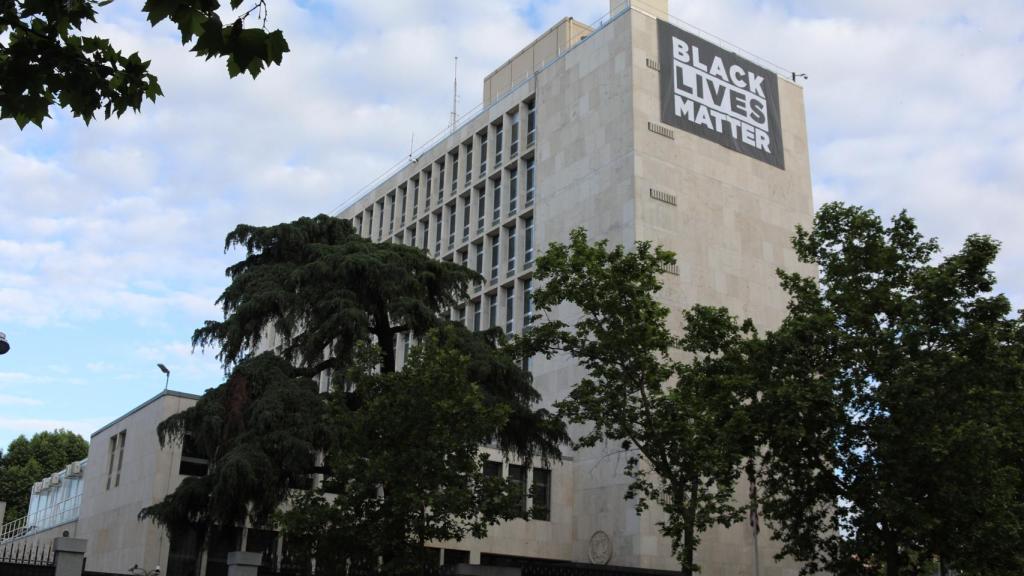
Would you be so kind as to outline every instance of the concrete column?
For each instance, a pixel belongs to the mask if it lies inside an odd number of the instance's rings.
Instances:
[[[87,540],[77,538],[59,537],[54,539],[53,549],[54,551],[54,566],[55,564],[54,576],[81,576],[83,571]]]
[[[261,564],[261,553],[253,552],[236,551],[228,553],[227,558],[227,576],[258,576],[258,569]]]

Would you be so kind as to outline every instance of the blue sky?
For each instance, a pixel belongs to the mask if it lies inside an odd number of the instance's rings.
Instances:
[[[149,58],[167,96],[139,113],[86,126],[57,110],[42,130],[0,123],[0,331],[6,332],[14,348],[0,359],[0,447],[18,435],[61,426],[86,435],[161,390],[164,382],[157,361],[171,367],[171,388],[198,393],[220,381],[217,359],[191,350],[190,334],[204,320],[220,317],[214,301],[225,284],[223,269],[238,255],[222,253],[223,235],[237,223],[270,224],[332,210],[407,153],[411,137],[420,144],[445,126],[450,109],[452,56],[459,55],[460,110],[479,104],[482,78],[563,15],[592,23],[608,9],[605,0],[457,1],[391,0],[376,2],[270,0],[270,26],[283,28],[292,47],[283,64],[257,79],[228,79],[221,62],[200,62],[181,48],[171,25],[150,28],[139,11],[142,0],[120,0],[103,9],[94,32],[110,36],[119,48]],[[774,2],[747,0],[689,0],[670,3],[673,15],[789,69],[808,74],[805,91],[816,202],[839,200],[863,204],[887,216],[905,207],[950,252],[971,232],[988,232],[1005,244],[998,266],[1000,285],[1017,307],[1024,306],[1024,116],[1018,109],[1024,98],[1024,45],[1019,23],[1024,21],[1024,4],[1017,2],[878,1]]]

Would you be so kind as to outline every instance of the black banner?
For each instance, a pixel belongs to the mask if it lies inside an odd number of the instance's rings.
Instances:
[[[778,103],[778,80],[775,74],[741,57],[659,19],[658,34],[662,122],[697,135],[784,170],[784,161]]]

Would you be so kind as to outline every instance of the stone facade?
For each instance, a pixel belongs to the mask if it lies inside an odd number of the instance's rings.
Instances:
[[[802,88],[779,77],[780,112],[786,165],[783,170],[660,122],[659,72],[648,61],[658,59],[657,18],[666,18],[664,2],[646,2],[624,8],[564,53],[491,103],[476,116],[340,213],[373,240],[404,242],[424,248],[434,256],[476,267],[478,246],[483,250],[481,272],[500,269],[500,275],[473,293],[465,308],[452,313],[470,325],[490,326],[491,295],[497,295],[499,320],[508,316],[503,291],[512,286],[516,333],[533,265],[524,259],[524,217],[532,224],[529,240],[535,254],[552,241],[566,241],[572,228],[583,226],[593,238],[628,245],[648,239],[676,252],[679,270],[665,276],[664,301],[673,311],[672,322],[678,326],[682,309],[696,303],[727,306],[738,316],[752,318],[761,330],[773,328],[784,317],[786,300],[776,278],[776,269],[814,273],[798,263],[788,241],[797,224],[809,225],[813,212]],[[622,497],[629,482],[622,472],[625,457],[604,446],[569,454],[552,472],[551,521],[514,521],[493,528],[487,538],[447,545],[468,552],[474,564],[491,554],[586,562],[607,560],[611,565],[677,570],[669,542],[658,534],[659,511],[640,514]],[[744,523],[706,534],[697,555],[707,574],[752,574],[754,553],[752,529]],[[563,398],[584,373],[568,358],[533,359],[531,368],[546,405]],[[509,194],[509,168],[523,175],[525,161],[534,169],[535,199],[524,209],[521,190],[517,214],[504,207],[493,221],[494,187]],[[797,564],[771,560],[778,547],[763,532],[759,539],[760,574],[775,576],[797,574]],[[534,135],[529,141],[521,134],[519,155],[510,155],[511,114],[518,112],[522,132],[527,107],[534,110]],[[561,306],[551,318],[571,322],[575,311]],[[485,219],[479,228],[477,214],[482,196]],[[494,167],[494,154],[501,149],[501,167]],[[488,167],[478,172],[482,153]],[[510,268],[508,253],[520,259]],[[509,236],[518,244],[508,252]],[[500,246],[490,251],[492,237]]]

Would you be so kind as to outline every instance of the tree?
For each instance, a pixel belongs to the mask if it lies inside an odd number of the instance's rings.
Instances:
[[[13,440],[0,460],[0,501],[7,501],[5,517],[7,521],[25,516],[28,512],[28,507],[32,485],[46,476],[62,469],[69,464],[86,458],[88,454],[88,444],[81,436],[63,429],[59,429],[52,432],[47,431],[39,432],[27,440],[23,434]]]
[[[226,237],[225,251],[234,247],[245,248],[246,257],[226,270],[231,283],[218,300],[224,311],[224,321],[209,321],[193,335],[193,346],[219,346],[219,357],[226,367],[234,364],[260,346],[268,328],[284,340],[278,354],[304,369],[310,377],[329,369],[340,375],[351,363],[356,344],[372,337],[382,352],[380,371],[393,372],[396,368],[396,336],[406,331],[419,337],[439,321],[439,311],[457,304],[465,296],[467,287],[476,274],[461,266],[428,258],[417,248],[393,243],[376,244],[359,236],[348,221],[323,215],[269,227],[240,225]]]
[[[593,426],[576,441],[580,447],[592,447],[605,439],[618,443],[628,455],[625,472],[633,479],[626,498],[637,498],[639,512],[655,501],[669,517],[660,525],[661,533],[670,538],[685,575],[695,572],[694,553],[704,531],[716,524],[730,525],[743,515],[733,496],[745,455],[749,454],[744,398],[750,385],[750,343],[757,340],[750,322],[738,325],[725,309],[700,306],[685,311],[685,335],[674,336],[667,325],[669,309],[655,299],[661,287],[660,274],[676,260],[670,252],[641,241],[629,253],[621,246],[608,250],[606,240],[590,244],[583,229],[572,230],[569,244],[552,243],[537,263],[536,279],[544,283],[532,295],[538,312],[548,312],[565,302],[577,306],[581,314],[572,326],[556,320],[535,326],[520,344],[527,350],[546,353],[567,352],[587,371],[587,376],[574,384],[566,400],[557,405],[562,416],[573,422]]]
[[[762,466],[765,514],[784,543],[783,551],[808,562],[805,572],[822,569],[851,574],[919,574],[935,563],[963,574],[1010,575],[1024,571],[1024,433],[1024,327],[1003,294],[991,294],[996,280],[991,270],[999,245],[987,236],[969,236],[959,251],[942,258],[936,240],[924,238],[906,212],[894,217],[888,226],[872,211],[833,202],[820,208],[812,230],[798,229],[793,243],[800,260],[819,266],[820,280],[782,274],[783,286],[791,296],[790,313],[780,329],[768,338],[775,362],[765,379],[762,412],[766,443]]]
[[[293,375],[293,368],[288,362],[270,353],[265,353],[239,363],[225,383],[206,391],[195,405],[164,420],[157,429],[161,445],[187,444],[209,459],[206,475],[186,477],[176,490],[159,502],[140,511],[139,518],[152,520],[168,528],[173,537],[194,529],[203,548],[207,546],[215,529],[234,526],[247,520],[256,526],[266,525],[281,502],[287,499],[291,489],[306,486],[313,472],[316,451],[323,445],[327,434],[325,407],[313,379]]]
[[[349,394],[331,394],[331,440],[324,459],[331,476],[322,489],[300,496],[282,516],[282,526],[291,543],[317,559],[318,574],[346,574],[346,567],[358,567],[390,573],[417,573],[428,561],[425,543],[485,536],[488,526],[523,514],[519,507],[526,495],[499,477],[487,477],[482,466],[488,457],[480,451],[481,439],[496,437],[509,418],[512,405],[491,401],[476,376],[471,357],[457,344],[466,336],[464,327],[451,325],[430,331],[413,350],[400,372],[380,373],[371,369],[380,361],[373,354],[350,370],[346,383]]]
[[[226,468],[212,469],[213,478],[184,485],[149,515],[166,523],[195,521],[197,509],[207,505],[204,494],[216,495],[210,485],[223,481],[226,493],[248,495],[242,502],[261,502],[261,514],[297,496],[294,504],[313,517],[329,520],[330,531],[313,534],[292,520],[290,529],[310,541],[336,541],[343,533],[353,538],[344,549],[351,560],[357,551],[380,550],[406,561],[411,545],[440,534],[459,534],[504,516],[490,510],[493,490],[480,493],[479,472],[468,473],[464,450],[490,442],[524,459],[558,457],[566,436],[562,424],[545,410],[532,407],[540,399],[531,379],[495,334],[478,334],[449,324],[442,312],[461,301],[476,274],[451,263],[434,260],[416,248],[390,243],[377,244],[359,236],[348,221],[323,215],[269,227],[239,226],[227,236],[225,248],[244,247],[246,256],[226,270],[231,282],[218,300],[224,311],[224,321],[209,321],[192,337],[195,346],[216,346],[226,369],[238,372],[271,336],[280,371],[292,379],[320,378],[329,383],[327,395],[319,397],[326,436],[301,454],[319,454],[332,474],[328,486],[342,496],[326,498],[248,484],[247,477]],[[227,453],[231,438],[218,431],[227,425],[217,408],[163,424],[172,441],[190,434],[209,438],[208,454]],[[417,458],[416,471],[425,484],[397,482],[392,475],[400,463],[391,454],[413,457],[415,452],[392,443],[422,441],[437,454],[446,440],[454,443],[440,459]],[[452,361],[448,366],[414,355],[408,371],[397,372],[397,339],[400,334],[427,342],[430,353]],[[237,469],[259,474],[268,461],[245,450],[237,451]],[[246,507],[235,507],[205,520],[225,527],[241,521]],[[391,510],[391,525],[375,524],[375,510]],[[419,510],[419,522],[405,515],[408,510]],[[382,504],[376,488],[388,484]],[[350,532],[352,525],[364,525],[368,530]],[[209,407],[224,403],[211,396]],[[269,367],[253,366],[256,375]],[[311,411],[300,417],[314,422]],[[442,423],[454,429],[445,433]]]
[[[49,115],[49,108],[56,104],[88,123],[101,111],[106,118],[122,115],[129,108],[139,112],[144,98],[153,101],[162,94],[157,77],[148,71],[150,63],[135,53],[125,56],[105,38],[81,34],[83,24],[97,20],[98,9],[114,0],[9,0],[0,4],[0,120],[11,117],[22,128],[30,122],[40,126]],[[280,29],[270,32],[265,29],[267,14],[267,0],[254,0],[252,6],[225,23],[219,14],[219,0],[146,0],[143,11],[153,26],[166,19],[174,23],[181,34],[181,41],[201,58],[226,58],[228,72],[232,77],[247,72],[255,78],[267,65],[280,63],[289,48]],[[240,11],[244,0],[229,0],[231,10]],[[246,27],[246,21],[255,16],[260,22],[260,27]]]

